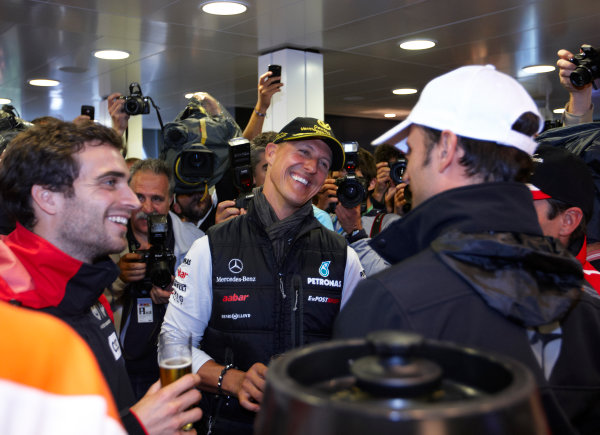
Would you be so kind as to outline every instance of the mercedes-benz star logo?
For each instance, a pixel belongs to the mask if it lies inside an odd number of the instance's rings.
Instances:
[[[240,259],[234,258],[235,259],[231,259],[228,265],[230,272],[236,274],[240,273],[243,269],[243,264],[241,260]]]

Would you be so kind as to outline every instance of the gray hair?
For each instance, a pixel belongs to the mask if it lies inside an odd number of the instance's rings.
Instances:
[[[130,170],[131,178],[138,172],[143,171],[150,171],[157,175],[164,175],[168,178],[169,182],[169,187],[168,191],[169,197],[173,197],[175,186],[175,181],[171,170],[168,166],[165,161],[159,159],[151,158],[147,158],[149,159],[140,160],[133,164]]]

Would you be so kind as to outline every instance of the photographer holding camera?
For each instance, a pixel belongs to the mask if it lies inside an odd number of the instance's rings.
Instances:
[[[568,50],[562,49],[558,51],[558,56],[557,65],[559,69],[559,76],[560,82],[569,93],[569,100],[565,107],[565,111],[563,114],[563,125],[570,126],[593,121],[593,117],[594,107],[592,103],[592,88],[598,72],[600,60],[598,53],[590,46],[585,43],[582,47],[585,51],[578,54],[574,54]],[[583,78],[577,74],[573,78],[571,77],[577,69],[582,67],[581,63],[583,63],[583,70],[588,69],[590,70],[589,78],[585,73]],[[573,83],[573,79],[575,79],[577,86]]]
[[[140,397],[159,376],[156,351],[156,342],[162,321],[171,292],[171,284],[176,265],[180,262],[195,239],[205,234],[191,223],[184,223],[174,214],[168,211],[173,198],[174,181],[170,170],[162,160],[154,159],[140,160],[131,167],[130,187],[141,202],[141,208],[132,214],[127,227],[128,248],[122,253],[118,261],[120,272],[119,278],[113,285],[113,290],[123,294],[123,309],[120,336],[127,368],[136,396]]]

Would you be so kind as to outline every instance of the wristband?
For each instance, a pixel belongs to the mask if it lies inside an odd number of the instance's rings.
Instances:
[[[222,385],[223,379],[228,370],[234,368],[234,364],[227,364],[222,370],[219,376],[217,386],[217,394],[222,395],[226,395],[222,388]],[[229,395],[227,395],[227,398],[229,398]]]
[[[260,117],[265,117],[266,115],[266,113],[262,113],[255,109],[254,108],[254,112]]]
[[[365,230],[363,229],[356,229],[350,233],[345,236],[348,243],[349,244],[351,244],[357,241],[368,237]]]

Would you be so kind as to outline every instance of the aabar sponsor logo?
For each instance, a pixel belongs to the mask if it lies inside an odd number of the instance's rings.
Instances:
[[[178,268],[177,270],[177,274],[179,278],[183,279],[187,277],[188,276],[188,272],[182,271],[182,270]]]
[[[308,301],[311,302],[328,303],[335,304],[339,304],[340,302],[340,298],[332,298],[324,296],[312,296],[308,295]]]
[[[312,277],[308,277],[307,280],[307,284],[310,285],[317,285],[331,287],[336,287],[341,288],[342,286],[342,281],[340,280],[334,280]]]
[[[225,295],[223,298],[223,302],[244,302],[249,296],[249,294],[241,295],[235,293],[232,295]]]
[[[251,318],[251,314],[249,313],[234,313],[230,314],[222,314],[221,317],[223,319],[232,319],[230,320],[246,319]]]

